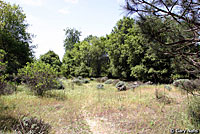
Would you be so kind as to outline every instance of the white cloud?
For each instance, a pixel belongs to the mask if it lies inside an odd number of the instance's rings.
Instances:
[[[77,4],[79,1],[80,0],[63,0],[68,3]]]
[[[28,5],[33,6],[42,6],[44,4],[44,0],[18,0],[20,4]]]
[[[70,9],[64,8],[63,9],[59,9],[58,12],[65,15],[70,13],[69,10]]]

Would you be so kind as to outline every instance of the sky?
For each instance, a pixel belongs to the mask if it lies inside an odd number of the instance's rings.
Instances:
[[[116,24],[118,20],[122,18],[127,14],[122,8],[123,2],[126,0],[3,0],[6,2],[19,5],[27,16],[26,20],[29,25],[28,32],[34,34],[35,36],[33,39],[33,45],[37,45],[37,49],[34,49],[36,58],[39,58],[40,55],[44,54],[50,50],[52,50],[57,54],[58,54],[61,60],[65,52],[63,46],[63,42],[65,38],[65,33],[64,31],[67,27],[74,28],[82,32],[80,39],[82,40],[89,35],[99,36],[106,36],[106,34],[110,34],[113,28]]]

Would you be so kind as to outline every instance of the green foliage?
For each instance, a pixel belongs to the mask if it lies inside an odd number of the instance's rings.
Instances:
[[[26,82],[37,95],[43,95],[43,92],[52,88],[56,85],[57,85],[57,81],[56,78],[57,74],[56,69],[52,67],[48,64],[44,64],[46,63],[39,61],[37,61],[33,63],[27,63],[27,66],[26,66],[18,71],[18,75]]]
[[[129,46],[128,42],[126,42],[128,38],[129,35],[130,37],[130,30],[135,27],[134,21],[133,19],[126,17],[124,17],[124,18],[118,21],[111,34],[107,36],[106,45],[108,56],[109,56],[110,64],[109,72],[111,73],[113,77],[116,77],[130,78],[130,67],[127,61],[129,56]]]
[[[98,76],[107,74],[108,62],[108,58],[106,55],[105,49],[104,46],[105,46],[104,42],[104,38],[90,37],[89,42],[87,41],[83,41],[74,45],[74,48],[70,51],[66,51],[65,55],[64,55],[61,69],[62,73],[65,77],[78,76],[88,77],[89,76]]]
[[[7,76],[6,74],[5,76],[6,66],[6,62],[4,62],[4,58],[6,53],[5,52],[4,50],[0,49],[0,95],[3,94],[4,94],[6,85],[7,85],[7,82],[5,80]]]
[[[23,11],[19,6],[15,5],[11,5],[2,1],[0,1],[0,49],[2,49],[6,52],[5,59],[8,63],[7,62],[6,72],[10,74],[15,73],[16,73],[18,69],[24,66],[28,62],[32,61],[32,56],[33,58],[32,52],[32,48],[35,46],[30,46],[31,40],[31,35],[27,31],[28,24],[26,24],[25,20],[26,16],[23,12]]]
[[[48,64],[50,64],[54,69],[55,67],[56,71],[60,72],[61,62],[58,55],[53,51],[49,50],[51,51],[49,51],[43,55],[41,55],[39,60],[40,60],[45,63]]]
[[[78,43],[80,39],[79,39],[81,35],[81,32],[77,30],[74,28],[67,28],[63,31],[65,31],[65,35],[66,37],[64,41],[64,45],[65,51],[73,49],[74,45],[74,44]]]

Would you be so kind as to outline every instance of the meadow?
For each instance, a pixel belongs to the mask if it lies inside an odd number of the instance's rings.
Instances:
[[[96,87],[98,83],[96,81],[92,81],[88,84],[78,85],[72,83],[71,80],[62,79],[65,89],[63,90],[52,90],[45,92],[44,96],[42,97],[35,96],[32,92],[29,91],[27,86],[22,84],[23,85],[18,86],[17,91],[11,95],[1,96],[0,101],[0,133],[14,133],[11,128],[15,123],[19,122],[19,118],[23,116],[30,117],[35,117],[42,120],[51,126],[49,133],[54,134],[128,134],[154,134],[156,133],[169,134],[171,129],[194,129],[189,120],[187,114],[187,107],[188,99],[187,95],[178,89],[173,87],[171,91],[164,89],[164,85],[145,85],[137,88],[119,92],[112,84],[104,84],[104,89],[97,89]],[[170,99],[170,103],[166,103],[157,99],[155,94],[156,90],[164,94]]]

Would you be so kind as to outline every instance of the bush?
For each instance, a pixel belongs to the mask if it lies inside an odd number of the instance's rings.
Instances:
[[[22,119],[20,119],[19,124],[15,126],[14,125],[14,129],[17,133],[24,134],[48,134],[51,127],[49,124],[45,124],[42,120],[38,120],[37,118],[30,117],[32,118],[26,117],[22,117]]]
[[[188,106],[188,116],[192,124],[196,127],[200,128],[200,97],[194,97],[191,101]]]
[[[54,88],[57,89],[65,89],[63,85],[63,82],[59,80],[57,80],[57,83]]]
[[[113,81],[110,79],[104,82],[106,84],[112,84]]]
[[[38,95],[43,95],[43,92],[47,90],[49,90],[53,88],[58,84],[57,79],[57,73],[55,69],[48,64],[46,64],[43,62],[37,61],[33,63],[27,63],[27,66],[19,70],[18,71],[18,76],[22,78],[22,79],[26,81],[26,85],[27,83],[31,88],[31,90],[35,92]]]

